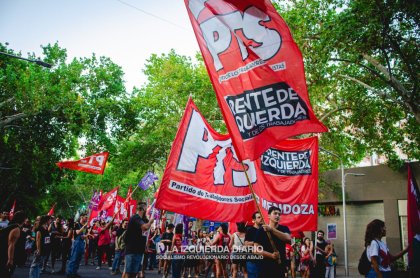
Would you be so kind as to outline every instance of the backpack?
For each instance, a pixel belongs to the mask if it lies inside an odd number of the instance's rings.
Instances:
[[[124,250],[126,245],[125,238],[125,237],[127,230],[125,230],[117,239],[117,240],[116,244],[118,249],[123,250]]]
[[[367,251],[366,248],[365,248],[359,260],[358,266],[358,270],[361,275],[365,275],[370,271],[371,267],[371,263],[368,259],[366,251]]]

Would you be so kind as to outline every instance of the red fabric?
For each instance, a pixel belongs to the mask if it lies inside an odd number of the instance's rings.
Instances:
[[[407,208],[408,242],[411,247],[412,245],[413,239],[415,235],[420,233],[420,194],[418,186],[416,181],[412,172],[411,166],[408,164],[408,187],[407,194],[408,192],[407,201]],[[409,262],[412,258],[412,248],[409,248]]]
[[[9,220],[12,220],[14,215],[16,202],[16,199],[15,199],[9,213]]]
[[[98,210],[106,210],[109,208],[114,206],[117,199],[118,189],[119,191],[119,186],[113,189],[109,192],[102,196],[98,206]]]
[[[109,234],[109,229],[104,229],[101,227],[100,227],[97,229],[99,234],[98,241],[98,246],[109,245],[111,241],[110,232]]]
[[[126,217],[129,218],[131,217],[130,206],[130,202],[132,199],[132,187],[130,184],[129,189],[127,193],[126,202],[124,203],[125,209],[127,212],[127,213]]]
[[[95,154],[79,160],[75,161],[62,161],[55,164],[61,169],[64,168],[80,171],[86,172],[94,174],[98,174],[103,175],[103,173],[105,169],[109,153],[107,152],[103,152],[101,153]]]
[[[310,103],[306,84],[302,54],[294,41],[287,25],[274,8],[269,0],[232,0],[228,1],[218,0],[203,1],[199,0],[185,0],[186,5],[192,25],[221,109],[235,148],[240,160],[249,159],[254,160],[269,148],[281,140],[300,134],[316,132],[326,132],[327,128],[319,122],[315,116]]]
[[[54,215],[54,211],[56,204],[54,204],[51,208],[47,215],[50,216]]]
[[[189,100],[177,134],[173,144],[163,177],[156,203],[157,208],[211,221],[236,222],[251,222],[251,216],[257,210],[243,169],[237,158],[229,137],[215,132],[202,116],[193,102]],[[275,146],[254,162],[244,161],[244,163],[265,217],[270,206],[281,206],[283,212],[280,223],[288,226],[292,230],[315,231],[317,223],[318,169],[318,141],[316,137],[297,140],[285,140]]]

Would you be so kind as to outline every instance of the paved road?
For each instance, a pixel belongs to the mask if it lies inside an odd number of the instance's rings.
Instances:
[[[111,275],[109,269],[103,266],[102,269],[98,270],[95,269],[95,266],[86,266],[82,265],[79,270],[79,274],[84,278],[105,277],[112,277],[114,278],[121,277],[121,275]],[[13,277],[14,278],[29,278],[29,267],[23,267],[21,268],[17,268]],[[157,274],[157,270],[151,271],[147,270],[145,274],[147,278],[153,278],[162,277],[162,274]],[[51,274],[42,274],[40,278],[65,278],[65,275]],[[363,277],[357,274],[357,269],[353,268],[350,268],[349,277]],[[339,266],[337,269],[337,277],[344,277],[344,268]],[[61,266],[60,260],[57,264],[57,268]],[[299,273],[296,277],[300,277]]]
[[[79,274],[84,278],[103,277],[112,277],[114,278],[121,277],[121,275],[111,275],[110,273],[111,271],[106,267],[102,267],[102,269],[96,271],[95,266],[86,266],[82,265],[79,270]],[[29,267],[23,267],[21,268],[16,268],[13,278],[29,278]],[[157,274],[157,270],[150,271],[146,270],[146,278],[152,278],[163,277]],[[56,274],[42,274],[40,278],[64,278],[67,276]],[[57,262],[57,268],[61,266],[61,262]]]

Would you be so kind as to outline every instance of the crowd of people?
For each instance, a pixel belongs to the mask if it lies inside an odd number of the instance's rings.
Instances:
[[[166,223],[164,230],[154,224],[154,217],[146,218],[147,205],[141,202],[138,206],[136,214],[118,224],[114,222],[114,217],[108,220],[100,219],[88,223],[88,215],[82,212],[77,221],[46,215],[37,217],[32,224],[22,211],[16,212],[12,221],[8,222],[8,213],[3,213],[0,223],[2,237],[1,242],[1,270],[0,277],[11,277],[15,267],[30,263],[29,278],[37,278],[43,273],[65,274],[69,278],[81,276],[78,271],[81,264],[95,265],[98,270],[107,265],[111,274],[126,277],[144,277],[146,270],[156,269],[164,277],[231,277],[235,278],[239,276],[248,277],[296,277],[296,272],[300,272],[302,277],[334,277],[336,255],[332,243],[324,241],[324,231],[318,231],[316,245],[308,238],[297,240],[291,237],[289,228],[279,224],[281,213],[279,208],[271,207],[268,212],[270,221],[264,225],[260,212],[255,212],[252,216],[252,226],[246,226],[246,223],[237,223],[237,231],[229,234],[227,225],[222,223],[215,232],[204,229],[195,229],[192,221],[188,222],[187,228],[181,223],[176,224]],[[62,261],[59,266],[56,261]]]

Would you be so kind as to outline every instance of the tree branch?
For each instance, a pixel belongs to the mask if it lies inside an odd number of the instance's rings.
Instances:
[[[14,99],[14,97],[11,97],[11,98],[4,100],[6,101],[0,102],[0,108],[6,104],[13,101]]]
[[[2,128],[14,121],[25,117],[28,116],[24,113],[20,113],[10,116],[6,116],[5,119],[0,121],[0,128]]]
[[[341,108],[336,108],[328,112],[319,118],[319,122],[320,120],[321,122],[328,117],[334,113],[339,112],[337,111],[348,110],[352,110],[352,108],[350,107],[339,107]]]
[[[390,96],[383,92],[378,90],[363,82],[355,78],[346,75],[342,75],[341,74],[337,75],[340,76],[355,82],[369,90],[370,90],[375,93],[379,95],[380,96],[392,99],[394,101],[398,101],[395,99],[390,97]]]

